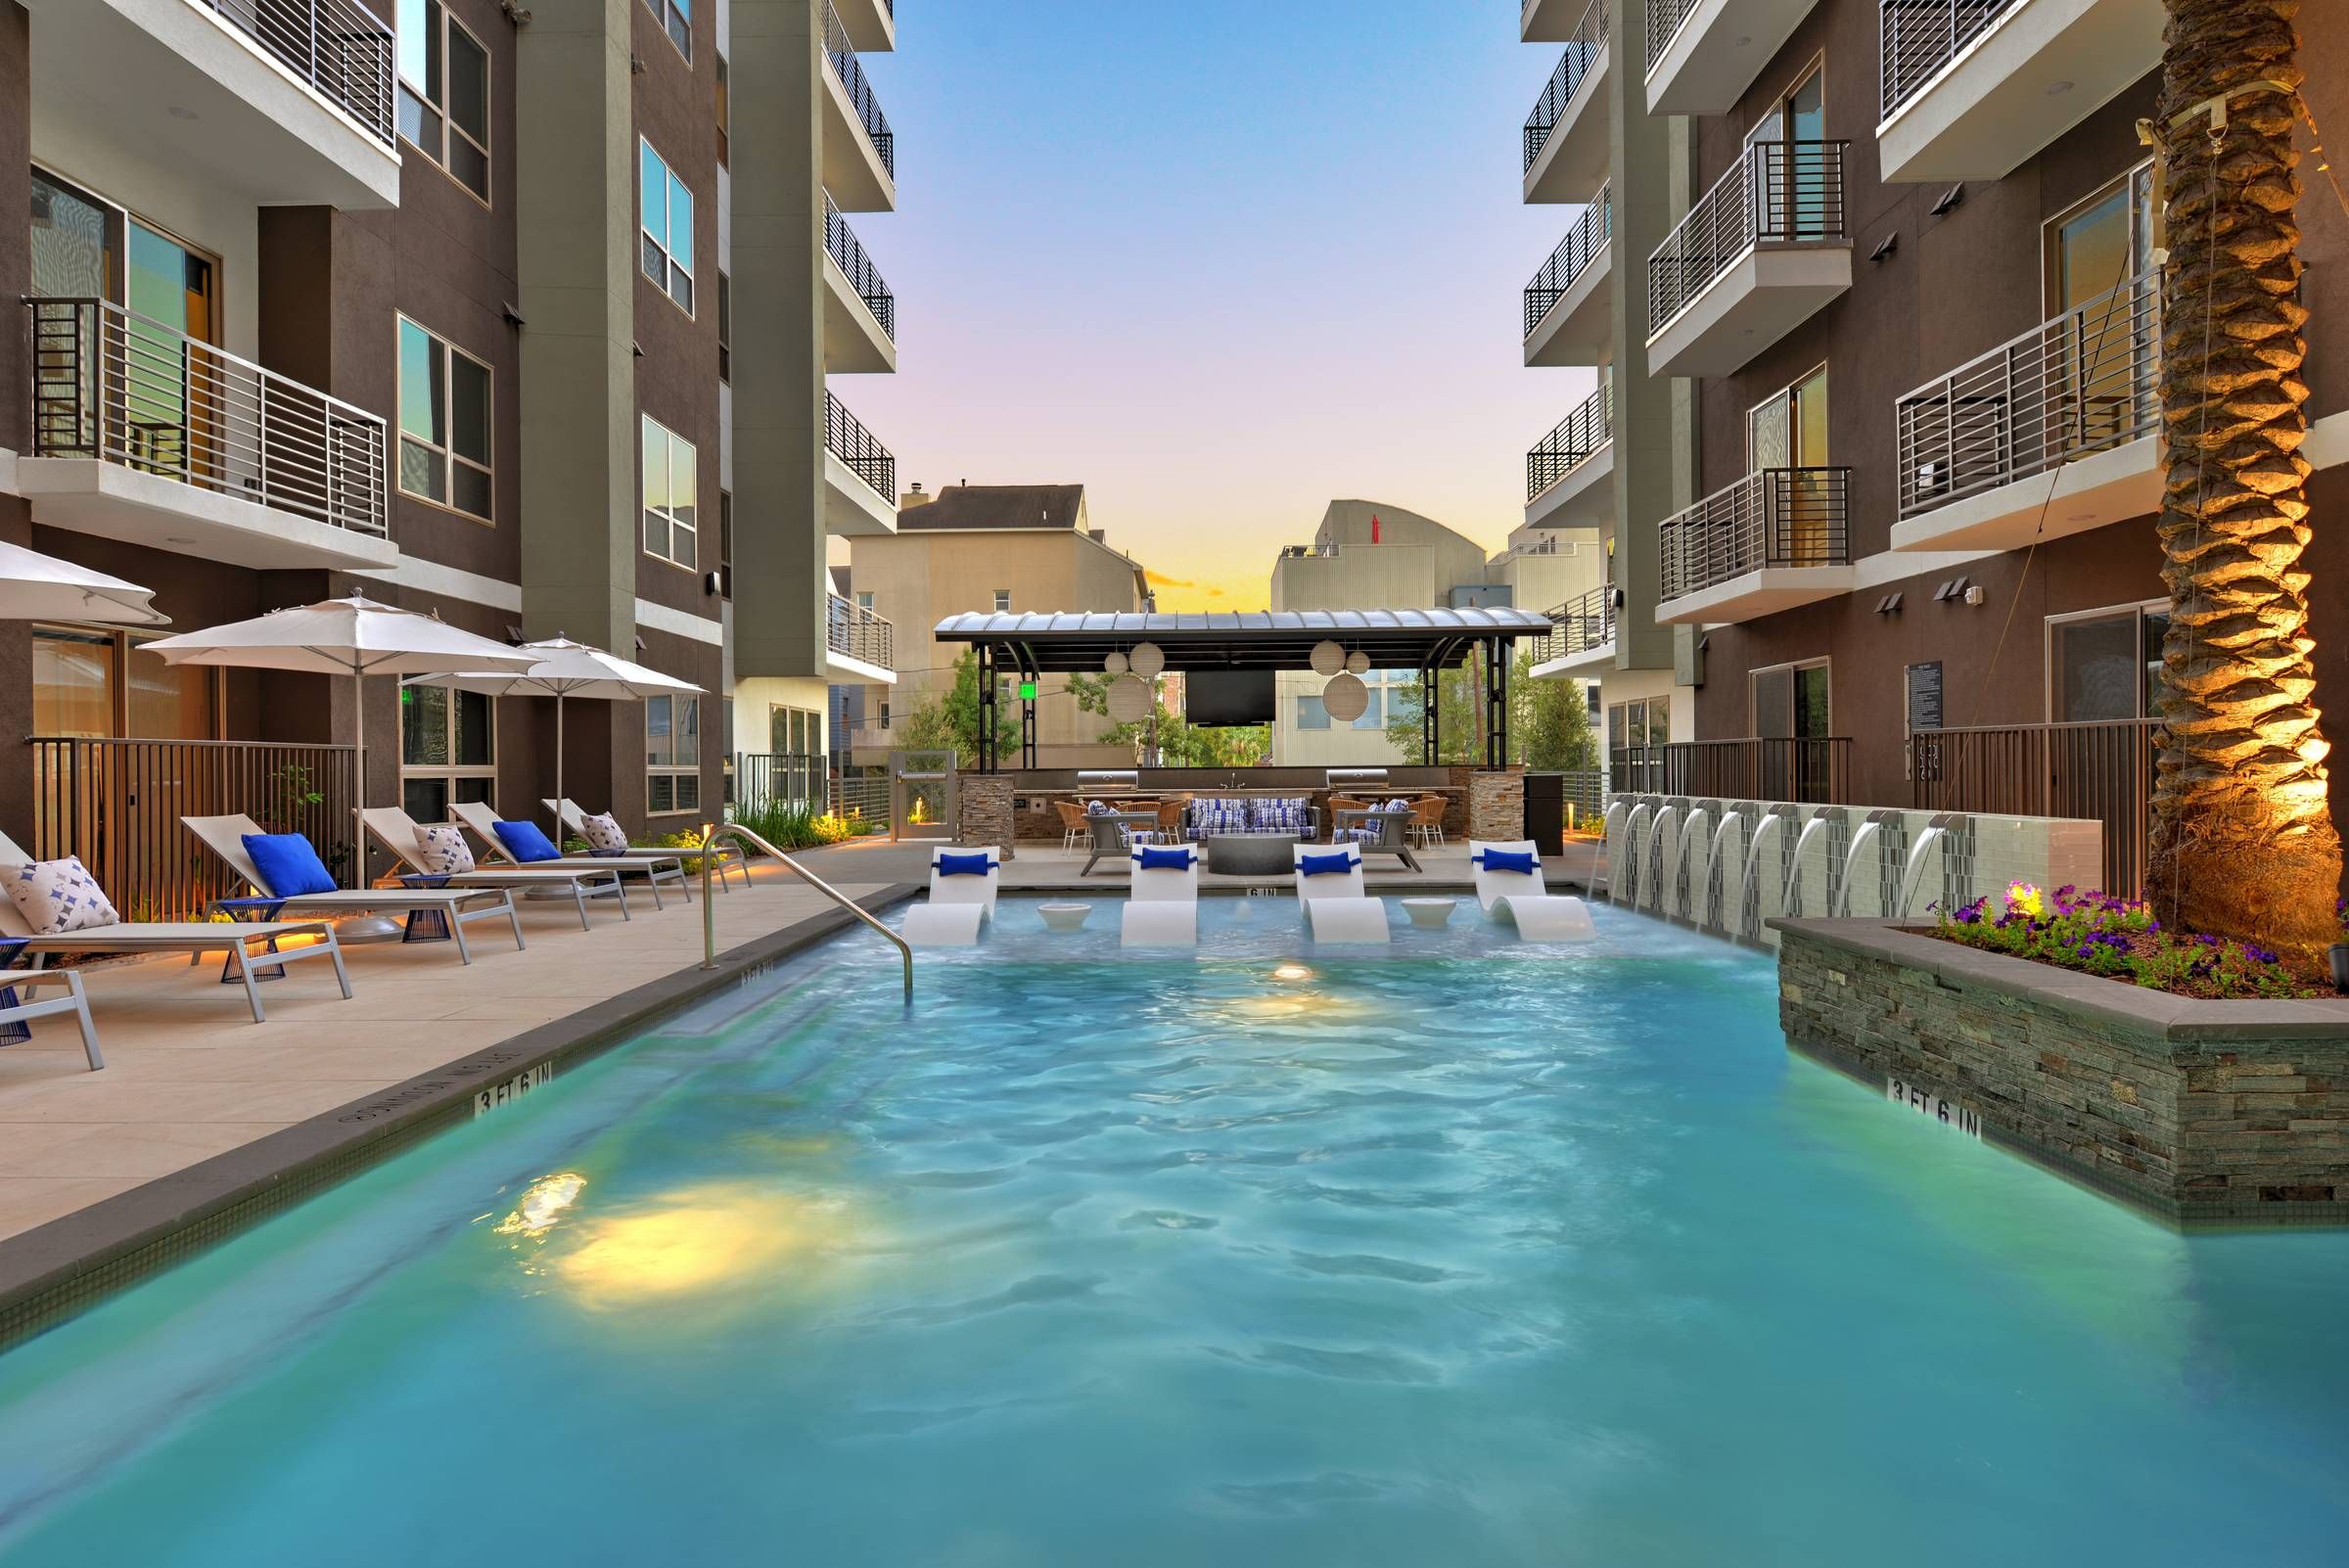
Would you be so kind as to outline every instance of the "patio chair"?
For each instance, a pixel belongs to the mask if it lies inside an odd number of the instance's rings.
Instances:
[[[526,945],[511,892],[504,887],[468,886],[442,889],[358,889],[293,895],[278,899],[279,909],[321,914],[398,913],[436,915],[442,920],[463,963],[472,962],[464,927],[476,920],[505,918],[520,950]],[[264,831],[247,814],[181,817],[182,822],[248,886],[260,896],[278,899],[243,846],[244,837]]]
[[[497,815],[487,803],[454,803],[449,807],[452,819],[480,839],[499,867],[509,865],[528,870],[611,871],[622,876],[642,875],[659,910],[664,907],[661,889],[664,882],[674,883],[691,902],[690,879],[685,875],[682,853],[667,851],[644,856],[600,854],[567,855],[552,861],[521,862],[496,834]]]
[[[97,1033],[89,1012],[81,975],[74,969],[14,975],[5,989],[0,989],[0,1029],[24,1030],[24,1038],[29,1038],[28,1022],[37,1018],[70,1014],[76,1019],[89,1068],[93,1071],[103,1070],[104,1063]],[[69,994],[39,1002],[27,998],[37,988],[63,983]],[[0,1045],[22,1041],[0,1039]]]
[[[587,813],[572,799],[542,799],[542,804],[554,815],[564,836],[584,838],[584,824]],[[726,888],[725,874],[729,870],[739,871],[746,887],[751,885],[747,858],[732,845],[717,849],[714,873],[716,885],[721,889]],[[599,859],[655,859],[681,855],[680,850],[646,847],[637,847],[606,855],[600,853],[594,856]],[[697,858],[700,852],[691,852]]]
[[[1104,858],[1124,858],[1131,843],[1134,825],[1114,812],[1088,813],[1086,820],[1088,857],[1080,875],[1089,874],[1097,863]]]
[[[1057,801],[1052,804],[1060,819],[1063,830],[1062,847],[1064,851],[1072,851],[1082,847],[1087,837],[1086,817],[1082,805],[1073,801]]]
[[[1419,842],[1421,848],[1431,848],[1445,844],[1444,820],[1449,805],[1444,796],[1421,797],[1412,803],[1411,811],[1410,832]]]
[[[1356,845],[1365,853],[1397,854],[1407,868],[1415,872],[1422,870],[1410,848],[1408,831],[1414,813],[1408,810],[1373,809],[1370,814],[1340,830],[1343,839]]]
[[[1588,908],[1580,898],[1547,896],[1535,841],[1494,842],[1470,840],[1469,849],[1475,889],[1481,907],[1489,919],[1510,921],[1524,940],[1554,942],[1591,940],[1596,933]]]
[[[992,918],[1001,878],[999,846],[961,848],[942,845],[933,849],[927,900],[907,909],[902,928],[907,941],[917,945],[971,945],[977,943],[983,923]],[[984,871],[974,870],[974,864],[984,864]]]
[[[1126,946],[1196,946],[1201,853],[1194,846],[1184,845],[1136,845],[1131,853],[1130,890],[1122,913],[1121,945]]]
[[[0,895],[0,943],[21,944],[33,960],[27,976],[0,972],[0,987],[24,986],[29,975],[44,975],[51,955],[86,952],[189,952],[192,967],[208,950],[227,949],[227,976],[241,980],[255,1024],[266,1021],[251,968],[273,969],[277,964],[325,954],[333,963],[345,1000],[353,995],[332,929],[316,920],[229,926],[218,922],[154,922],[120,921],[55,934],[37,934],[12,899]],[[0,1024],[76,1010],[71,999],[21,1004],[21,1011],[0,1000]],[[316,937],[319,944],[263,955],[250,954],[245,945],[257,939],[273,946],[277,939],[292,936]],[[19,867],[34,861],[12,841],[0,833],[0,866]],[[84,1046],[93,1070],[103,1067],[93,1027],[83,1020]],[[69,987],[75,998],[82,994],[77,976]]]
[[[588,906],[589,899],[616,899],[624,920],[632,919],[624,886],[617,869],[600,866],[593,870],[540,870],[530,866],[493,867],[453,874],[437,873],[422,859],[417,823],[399,807],[369,807],[360,813],[363,827],[384,849],[405,867],[404,876],[445,877],[445,887],[495,886],[526,893],[569,894],[584,929],[591,929]]]
[[[1388,943],[1391,939],[1383,899],[1366,896],[1360,848],[1349,842],[1325,849],[1300,843],[1292,849],[1293,883],[1301,909],[1317,943]]]

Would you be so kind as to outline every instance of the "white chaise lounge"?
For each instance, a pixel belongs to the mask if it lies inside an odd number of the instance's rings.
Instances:
[[[497,814],[486,802],[453,803],[450,807],[452,819],[472,833],[484,846],[492,863],[487,869],[506,867],[539,871],[554,870],[578,872],[611,871],[623,877],[632,875],[644,878],[658,910],[663,908],[662,884],[672,883],[691,900],[690,882],[683,869],[683,856],[679,852],[663,851],[640,856],[632,853],[566,855],[551,861],[521,862],[496,834]]]
[[[526,865],[486,867],[445,876],[445,887],[500,887],[523,893],[541,891],[571,896],[583,929],[590,929],[589,899],[617,899],[623,920],[631,919],[625,888],[618,869],[600,865],[592,869],[543,869]],[[422,856],[417,823],[399,807],[369,807],[360,813],[365,830],[413,876],[437,876]]]
[[[1293,883],[1301,908],[1316,943],[1389,943],[1391,936],[1383,900],[1366,896],[1360,845],[1345,842],[1328,847],[1300,844],[1293,849]],[[1309,869],[1309,865],[1325,866],[1340,856],[1347,861],[1345,869]]]
[[[982,925],[993,915],[1001,879],[999,846],[957,847],[941,845],[933,850],[927,900],[908,908],[901,928],[907,941],[916,945],[971,945],[977,943]],[[987,867],[984,875],[946,869],[946,857],[955,856],[964,860],[984,855]]]
[[[584,822],[587,814],[574,800],[543,799],[542,803],[555,817],[562,835],[585,839]],[[739,872],[746,888],[750,882],[747,858],[732,846],[724,846],[717,851],[713,872],[716,885],[722,889],[726,887],[725,874],[729,869]],[[677,855],[680,852],[667,849],[638,847],[628,849],[613,858],[631,859],[654,859]]]
[[[1524,940],[1549,942],[1585,941],[1595,937],[1594,924],[1583,899],[1572,896],[1547,896],[1536,844],[1532,841],[1495,842],[1470,840],[1470,857],[1476,895],[1487,918],[1511,921]],[[1503,868],[1488,862],[1493,853],[1526,857],[1532,869]]]
[[[1123,946],[1196,946],[1201,853],[1196,846],[1185,844],[1171,846],[1136,845],[1129,851],[1130,888],[1122,912],[1121,943]],[[1179,856],[1183,864],[1145,866],[1145,859],[1164,859]]]
[[[444,921],[462,963],[472,962],[464,927],[478,920],[502,918],[508,923],[518,948],[524,947],[524,936],[510,891],[502,887],[469,886],[440,889],[357,889],[290,896],[281,900],[281,913],[288,910],[315,914],[402,913],[437,912]],[[182,817],[182,822],[257,895],[277,897],[244,848],[243,837],[264,831],[247,814]]]

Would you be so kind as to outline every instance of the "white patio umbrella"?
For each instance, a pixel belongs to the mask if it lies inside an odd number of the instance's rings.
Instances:
[[[453,674],[412,677],[406,684],[445,685],[491,696],[551,695],[557,704],[556,799],[563,800],[564,703],[570,698],[610,701],[629,701],[669,694],[700,695],[706,688],[620,658],[602,649],[560,636],[522,644],[507,651],[533,659],[529,668],[520,671],[470,670]]]
[[[170,620],[152,607],[150,588],[15,544],[0,542],[0,620],[62,620],[141,626],[168,625]]]
[[[437,617],[354,596],[270,612],[250,620],[159,639],[145,646],[170,663],[267,669],[350,676],[354,684],[355,795],[358,810],[366,808],[363,675],[404,675],[464,670],[526,669],[533,661],[530,655],[440,622]],[[364,830],[359,830],[356,865],[364,867]]]

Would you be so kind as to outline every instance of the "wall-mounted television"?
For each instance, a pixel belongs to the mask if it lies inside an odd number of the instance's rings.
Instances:
[[[1185,673],[1185,718],[1193,725],[1221,726],[1270,724],[1275,714],[1274,672],[1269,670],[1192,670]]]

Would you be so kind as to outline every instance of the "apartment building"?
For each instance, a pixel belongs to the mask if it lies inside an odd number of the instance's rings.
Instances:
[[[1543,610],[1575,601],[1603,582],[1604,561],[1596,528],[1529,525],[1513,530],[1503,550],[1495,554],[1441,523],[1390,503],[1342,498],[1330,502],[1310,545],[1286,546],[1273,564],[1268,604],[1273,611],[1510,607]],[[1370,695],[1364,714],[1350,721],[1335,721],[1321,703],[1323,677],[1305,670],[1276,672],[1270,761],[1280,766],[1418,761],[1387,739],[1386,724],[1419,679],[1416,669],[1373,669],[1361,675]]]
[[[855,369],[892,361],[893,304],[855,250],[834,208],[889,206],[889,137],[855,58],[894,41],[886,0],[220,0],[0,3],[0,176],[30,222],[0,254],[0,295],[24,301],[0,343],[0,534],[146,584],[181,630],[358,590],[499,639],[571,635],[702,685],[708,697],[568,707],[563,769],[569,792],[657,832],[705,822],[721,801],[733,636],[751,645],[750,679],[805,669],[821,691],[830,623],[821,575],[792,578],[773,564],[794,551],[820,563],[826,529],[890,528],[888,457],[825,394],[828,345],[849,340]],[[163,667],[138,633],[98,626],[0,624],[0,698],[18,734],[44,738],[0,766],[0,827],[57,849],[147,837],[179,809],[253,807],[253,778],[348,791],[349,684],[302,674]],[[367,681],[368,794],[436,820],[458,799],[525,812],[554,782],[551,705]],[[789,449],[807,483],[796,506],[771,479]],[[763,460],[735,474],[736,422],[747,422]],[[802,187],[778,221],[775,165],[796,167]],[[735,192],[747,171],[759,204],[738,223]]]
[[[2154,113],[2161,50],[2161,0],[1538,0],[1521,11],[1525,38],[1565,43],[1565,57],[1526,128],[1527,200],[1586,200],[1603,159],[1619,194],[1648,150],[1655,220],[1644,226],[1602,187],[1575,224],[1625,251],[1609,266],[1570,244],[1526,298],[1528,364],[1599,364],[1602,390],[1529,456],[1529,518],[1610,510],[1611,588],[1561,620],[1562,669],[1600,669],[1614,747],[1682,742],[1673,765],[1632,779],[1703,793],[1782,785],[1855,803],[2101,814],[2130,834],[2147,784],[2145,745],[2166,600],[2157,542],[2160,314],[2152,165],[2135,123]],[[2325,568],[2349,550],[2331,540],[2349,444],[2344,213],[2313,165],[2301,204],[2309,332],[2319,674],[2349,675],[2349,637],[2333,632]],[[2303,64],[2320,122],[2349,118],[2349,39],[2303,15]],[[1645,498],[1620,479],[1636,462],[1664,471]]]
[[[938,644],[930,630],[949,616],[974,612],[1137,612],[1149,607],[1151,593],[1143,565],[1110,545],[1106,530],[1093,527],[1083,484],[960,484],[926,493],[917,484],[903,496],[895,531],[852,538],[849,578],[855,613],[881,617],[900,628],[896,690],[868,688],[849,706],[861,716],[849,744],[852,766],[877,765],[900,739],[889,720],[951,689],[959,647]],[[1058,677],[1045,678],[1036,707],[1037,767],[1132,766],[1132,748],[1102,744],[1110,719],[1081,711]]]

